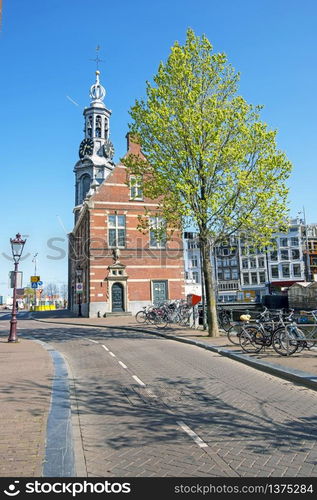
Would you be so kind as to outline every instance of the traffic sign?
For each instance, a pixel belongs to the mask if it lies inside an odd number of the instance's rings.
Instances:
[[[32,288],[37,289],[38,287],[38,283],[36,282],[32,282],[31,285]]]
[[[40,281],[40,276],[31,276],[31,283],[36,283]]]
[[[42,281],[38,281],[38,285],[41,286],[43,285],[43,282]]]

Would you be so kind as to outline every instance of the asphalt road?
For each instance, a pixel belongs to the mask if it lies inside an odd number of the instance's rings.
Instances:
[[[236,477],[240,476],[313,477],[317,476],[317,393],[200,348],[144,333],[134,333],[121,330],[65,326],[40,323],[19,318],[19,334],[42,340],[61,353],[67,361],[74,382],[73,411],[78,424],[75,451],[80,475],[123,477],[153,476],[192,477]]]

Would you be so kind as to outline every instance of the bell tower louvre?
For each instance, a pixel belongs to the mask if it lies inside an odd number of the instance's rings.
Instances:
[[[180,233],[174,232],[172,241],[165,238],[158,239],[154,230],[163,223],[158,208],[158,202],[143,196],[141,183],[136,176],[130,176],[125,166],[121,163],[113,163],[114,149],[110,139],[110,121],[111,111],[104,105],[105,90],[100,81],[100,72],[96,70],[96,81],[90,88],[91,105],[84,109],[84,137],[79,147],[79,160],[74,167],[75,179],[75,218],[74,227],[69,236],[69,308],[76,314],[88,317],[101,317],[113,314],[120,315],[134,314],[144,306],[152,303],[156,304],[165,300],[184,298],[184,280],[183,241]],[[132,154],[144,157],[140,145],[133,141],[131,135],[127,134],[127,155]],[[139,216],[149,213],[149,230],[145,235],[138,230]]]

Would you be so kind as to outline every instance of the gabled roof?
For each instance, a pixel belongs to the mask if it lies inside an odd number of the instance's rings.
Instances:
[[[314,282],[297,282],[293,284],[290,288],[292,288],[296,286],[299,286],[303,288],[308,288],[312,287],[317,286],[317,282],[313,281]]]

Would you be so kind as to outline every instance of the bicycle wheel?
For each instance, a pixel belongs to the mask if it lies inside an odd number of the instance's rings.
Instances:
[[[260,329],[256,327],[252,326],[246,326],[248,327],[243,327],[239,337],[239,342],[241,347],[245,352],[250,353],[259,353],[264,345],[260,340],[263,339],[263,335]]]
[[[231,324],[228,318],[226,317],[221,317],[223,318],[218,318],[218,323],[221,329],[225,330],[226,332],[231,328]]]
[[[239,339],[242,330],[242,326],[238,324],[236,325],[231,326],[227,332],[227,336],[229,341],[233,344],[235,345],[239,345],[240,343]]]
[[[168,322],[168,318],[166,314],[155,313],[154,324],[156,327],[160,328],[164,328],[167,326]]]
[[[313,329],[306,329],[302,330],[298,328],[296,329],[299,330],[303,336],[305,347],[310,350],[311,348],[315,346],[315,342],[310,339],[312,339],[316,338],[315,335],[315,325]]]
[[[274,349],[278,354],[282,356],[286,356],[294,354],[298,349],[300,344],[300,340],[292,330],[282,327],[276,330],[273,335],[272,340],[272,345]]]
[[[145,323],[147,319],[147,315],[145,311],[144,310],[140,310],[135,316],[136,321],[139,323]]]
[[[146,313],[146,321],[150,324],[154,325],[156,321],[156,317],[157,315],[155,311],[153,310],[152,310]]]

